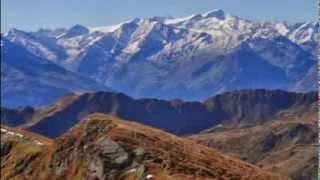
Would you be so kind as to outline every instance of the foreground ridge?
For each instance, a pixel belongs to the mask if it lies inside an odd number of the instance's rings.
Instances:
[[[2,154],[1,169],[4,179],[8,179],[12,178],[19,179],[57,179],[61,178],[68,179],[177,179],[251,179],[260,180],[284,179],[279,176],[264,171],[254,166],[241,161],[221,154],[216,151],[188,140],[177,137],[159,130],[132,122],[125,121],[113,116],[95,113],[85,118],[78,124],[65,134],[57,139],[52,145],[46,145],[41,148],[18,156],[14,154],[17,150],[18,146],[13,146],[6,154]],[[25,146],[29,149],[31,146]]]

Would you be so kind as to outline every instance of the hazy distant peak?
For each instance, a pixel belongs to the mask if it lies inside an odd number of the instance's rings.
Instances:
[[[77,24],[76,25],[70,28],[63,37],[65,38],[69,38],[82,35],[87,34],[89,33],[89,29],[84,26]]]
[[[221,20],[225,19],[225,15],[226,15],[224,11],[220,9],[216,9],[212,10],[202,14],[203,17],[210,18],[215,17],[213,18],[221,19]]]

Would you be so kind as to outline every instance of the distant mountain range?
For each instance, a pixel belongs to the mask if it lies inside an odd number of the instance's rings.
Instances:
[[[100,27],[86,27],[79,25],[66,29],[47,30],[43,29],[36,32],[29,32],[13,29],[6,33],[3,38],[24,49],[35,59],[40,59],[51,64],[55,64],[74,73],[75,76],[83,76],[99,83],[101,85],[91,85],[84,89],[96,90],[98,86],[109,87],[115,91],[121,92],[133,97],[143,97],[167,99],[202,100],[210,96],[223,92],[241,89],[252,89],[263,88],[305,92],[317,89],[316,56],[317,43],[316,38],[319,27],[319,23],[255,22],[228,14],[221,10],[214,10],[209,12],[180,18],[168,18],[156,17],[148,19],[136,19],[112,26]],[[42,105],[51,100],[40,96],[37,102],[28,101],[17,103],[15,96],[7,96],[8,105]],[[33,86],[36,91],[46,92],[43,87]],[[11,83],[10,76],[7,76],[5,83]],[[8,61],[13,61],[10,56],[4,58]],[[56,90],[57,96],[65,93]],[[9,73],[7,68],[3,68],[3,73]],[[33,75],[33,81],[38,81],[37,76]],[[15,49],[7,49],[9,54]],[[78,81],[84,86],[89,84]]]

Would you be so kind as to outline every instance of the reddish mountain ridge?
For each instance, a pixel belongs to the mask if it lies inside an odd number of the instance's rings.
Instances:
[[[52,143],[44,144],[40,146],[36,146],[28,141],[20,141],[14,140],[8,135],[1,143],[1,179],[111,179],[135,180],[142,179],[157,179],[162,180],[179,179],[183,180],[192,179],[227,179],[278,180],[287,178],[264,171],[259,168],[236,159],[223,155],[216,151],[207,147],[197,144],[187,139],[183,139],[159,130],[132,122],[125,121],[110,115],[97,114],[93,114],[87,117],[65,134],[57,139]],[[9,147],[3,154],[3,147]]]

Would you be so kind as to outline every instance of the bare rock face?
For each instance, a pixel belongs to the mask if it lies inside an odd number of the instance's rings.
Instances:
[[[123,165],[127,163],[129,159],[129,156],[127,152],[120,146],[115,142],[111,140],[105,139],[103,139],[97,142],[97,143],[100,150],[100,156],[105,158],[106,160],[110,162],[111,166],[119,166]]]

